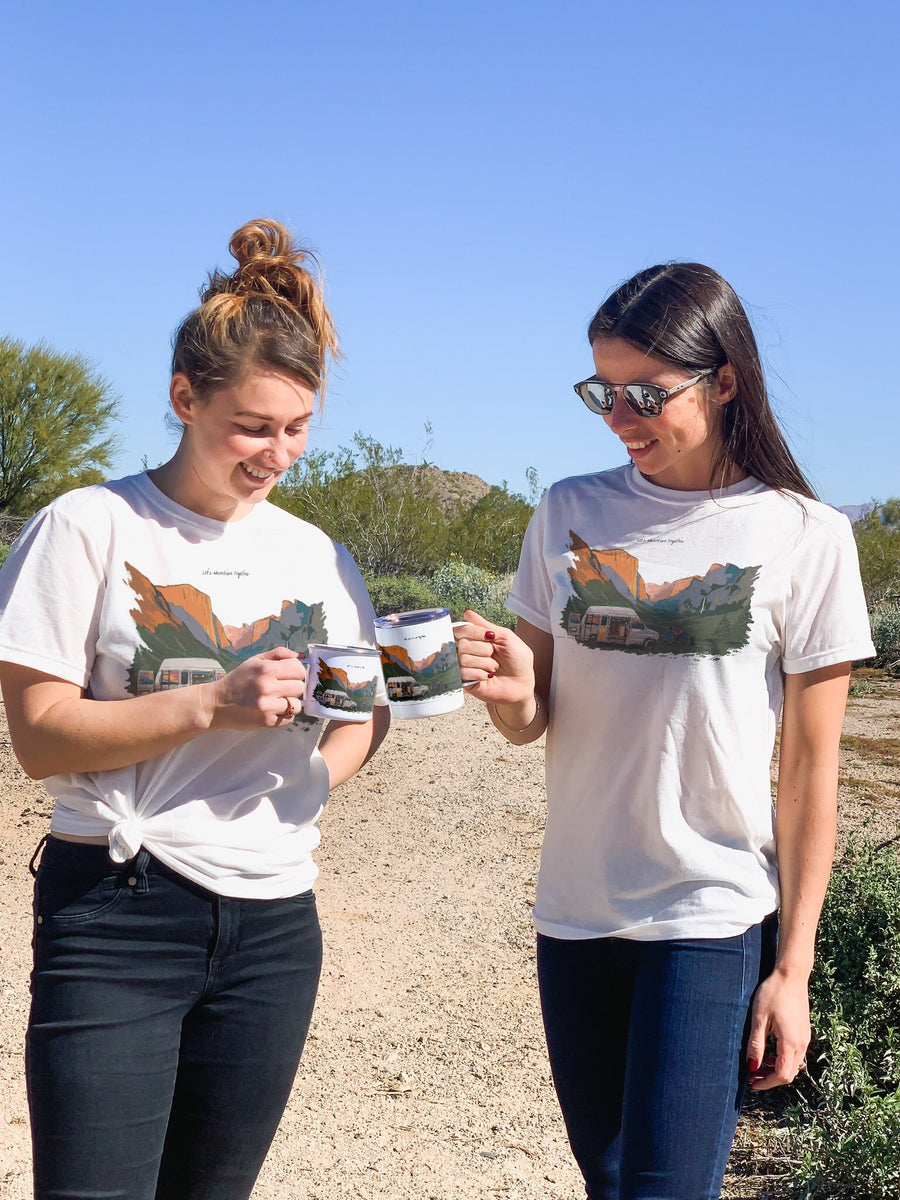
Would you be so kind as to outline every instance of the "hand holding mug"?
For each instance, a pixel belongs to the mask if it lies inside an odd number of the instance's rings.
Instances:
[[[464,623],[458,624],[454,631],[462,676],[471,695],[487,703],[520,703],[531,697],[535,688],[533,655],[531,649],[511,629],[489,622],[474,610],[468,609],[464,613]]]
[[[250,729],[271,728],[292,721],[300,710],[307,669],[295,650],[279,647],[252,657],[214,682],[198,685],[206,691],[211,716],[210,728]]]

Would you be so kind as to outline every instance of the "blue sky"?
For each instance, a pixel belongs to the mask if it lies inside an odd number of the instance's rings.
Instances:
[[[168,458],[174,446],[164,424],[171,330],[193,305],[208,268],[227,264],[231,231],[252,216],[276,216],[319,250],[345,354],[310,446],[334,449],[360,430],[417,458],[422,452],[439,465],[526,490],[525,468],[535,466],[542,482],[623,462],[619,442],[577,401],[570,384],[592,372],[585,324],[611,287],[644,266],[676,257],[706,261],[727,277],[747,304],[761,344],[776,407],[796,453],[825,500],[847,505],[900,494],[900,374],[892,351],[900,324],[896,59],[900,19],[894,3],[762,2],[498,3],[359,2],[242,4],[160,0],[153,4],[3,1],[3,176],[0,185],[5,285],[0,296],[0,333],[87,355],[123,400],[117,474]]]

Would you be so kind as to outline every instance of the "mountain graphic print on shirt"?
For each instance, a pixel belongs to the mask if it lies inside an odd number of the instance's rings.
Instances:
[[[760,567],[713,563],[704,574],[652,584],[640,575],[638,558],[621,549],[594,549],[570,529],[572,564],[568,569],[573,591],[562,612],[561,626],[570,637],[588,648],[654,654],[688,654],[720,657],[743,648],[748,644],[751,598]]]
[[[284,601],[278,615],[268,615],[237,626],[226,625],[215,615],[209,595],[190,584],[155,585],[130,563],[126,563],[126,581],[135,594],[136,607],[131,610],[142,644],[137,650],[129,673],[128,692],[138,695],[215,680],[254,655],[282,646],[304,655],[310,642],[326,642],[327,635],[322,602],[307,605],[298,599]],[[314,724],[316,720],[301,713],[297,719]]]

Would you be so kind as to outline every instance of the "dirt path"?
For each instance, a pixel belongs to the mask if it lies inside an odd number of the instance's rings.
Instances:
[[[552,1090],[537,1008],[530,915],[543,819],[542,743],[516,750],[495,735],[480,705],[470,701],[462,711],[441,718],[395,724],[376,761],[334,796],[323,820],[318,897],[326,941],[326,964],[311,1035],[286,1116],[254,1194],[255,1200],[371,1200],[482,1200],[506,1196],[522,1200],[573,1200],[584,1193],[570,1156]],[[22,1200],[31,1195],[27,1117],[21,1066],[30,930],[28,858],[48,823],[49,807],[41,787],[27,780],[14,762],[3,722],[0,742],[0,1198]],[[900,684],[875,680],[871,694],[851,700],[846,733],[857,740],[843,755],[845,827],[873,815],[879,836],[892,836],[900,822],[896,753],[900,731]],[[738,1146],[728,1195],[755,1196],[751,1158]],[[871,739],[894,740],[893,761],[889,745],[872,748]]]

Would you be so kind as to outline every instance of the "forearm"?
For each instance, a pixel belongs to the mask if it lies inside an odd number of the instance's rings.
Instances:
[[[131,765],[176,749],[209,730],[275,728],[297,710],[306,672],[296,652],[280,648],[253,657],[216,681],[175,688],[133,698],[100,701],[86,698],[78,685],[16,664],[0,663],[0,674],[12,744],[23,769],[36,780],[60,773],[92,773]]]
[[[184,745],[210,728],[211,709],[202,696],[203,684],[119,701],[99,701],[82,698],[60,698],[31,721],[11,722],[11,732],[17,757],[25,772],[36,780],[63,773],[89,773],[120,768],[160,755]]]
[[[319,743],[319,750],[329,770],[330,788],[334,789],[352,777],[374,754],[385,737],[390,723],[389,710],[386,705],[378,705],[374,708],[372,721],[362,723],[334,721],[329,722]]]
[[[837,745],[831,754],[820,753],[814,761],[807,761],[799,754],[790,762],[780,761],[776,817],[776,844],[781,897],[780,926],[776,970],[808,978],[813,965],[816,930],[833,863],[837,817]]]
[[[836,835],[839,747],[849,676],[849,664],[838,664],[804,675],[786,677],[776,809],[776,844],[781,896],[781,920],[776,970],[808,977],[812,969],[816,929],[832,867]]]
[[[791,1081],[801,1067],[811,1037],[807,983],[813,966],[816,929],[831,870],[835,839],[839,742],[849,675],[849,664],[840,664],[804,674],[786,676],[785,683],[775,829],[781,896],[781,923],[774,969],[755,993],[747,1049],[752,1089],[765,1090]],[[774,1057],[767,1052],[770,1039],[776,1044]]]

